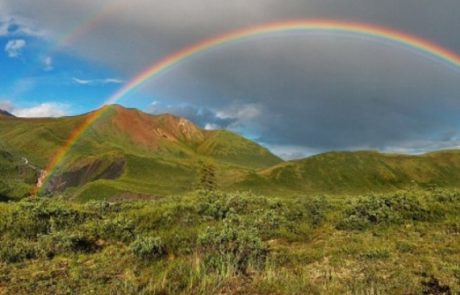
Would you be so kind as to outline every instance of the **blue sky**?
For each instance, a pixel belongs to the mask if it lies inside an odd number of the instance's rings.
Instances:
[[[54,105],[55,111],[50,110],[50,115],[65,114],[69,115],[82,113],[98,107],[103,103],[104,99],[117,90],[124,82],[120,73],[105,65],[63,52],[53,51],[53,44],[37,36],[32,36],[20,33],[0,37],[0,43],[3,49],[0,55],[0,63],[2,67],[0,74],[0,95],[3,106],[9,104],[10,111],[20,115],[31,109],[37,109],[41,105]],[[33,116],[34,112],[29,112],[29,116]]]
[[[366,38],[356,38],[339,34],[306,34],[296,33],[257,38],[208,52],[178,65],[120,100],[120,104],[156,114],[166,112],[187,117],[204,128],[228,128],[257,141],[287,159],[333,150],[351,150],[370,149],[388,152],[420,153],[436,149],[460,147],[460,69],[451,67],[408,49]],[[177,0],[173,3],[161,0],[139,0],[135,2],[124,0],[0,0],[0,107],[20,116],[56,116],[80,114],[97,108],[110,96],[149,65],[174,52],[201,40],[233,30],[268,22],[296,19],[324,18],[376,24],[423,38],[460,54],[460,40],[458,36],[460,5],[458,0],[407,0],[403,3],[399,0],[269,0],[253,1]],[[76,35],[64,42],[69,35],[77,31]]]

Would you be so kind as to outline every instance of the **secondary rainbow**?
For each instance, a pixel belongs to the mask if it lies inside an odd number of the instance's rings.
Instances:
[[[341,34],[345,33],[360,36],[364,36],[378,40],[390,41],[393,44],[412,49],[429,56],[454,67],[460,69],[460,56],[456,53],[439,45],[418,37],[389,28],[363,23],[350,22],[330,20],[297,20],[293,21],[287,21],[264,24],[230,32],[213,38],[208,39],[185,48],[170,55],[148,67],[108,99],[103,105],[107,105],[115,103],[123,97],[137,89],[146,82],[151,80],[179,63],[188,59],[200,53],[229,44],[251,38],[257,36],[288,32],[325,32]],[[47,176],[41,187],[45,187],[47,182],[61,165],[67,154],[90,126],[111,108],[104,107],[88,116],[86,120],[77,128],[73,132],[66,142],[59,150],[50,162],[46,168]]]
[[[86,18],[77,23],[76,25],[70,28],[62,35],[58,39],[48,54],[49,55],[65,47],[71,46],[73,44],[83,36],[92,30],[94,30],[110,17],[115,15],[124,9],[129,6],[129,2],[125,1],[117,1],[110,5],[106,5],[100,10],[96,11],[96,13],[90,15]]]

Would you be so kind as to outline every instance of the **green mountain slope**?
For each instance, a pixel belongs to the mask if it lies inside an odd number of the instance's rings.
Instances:
[[[209,133],[206,140],[198,147],[197,151],[201,154],[211,157],[218,160],[236,164],[243,166],[247,166],[260,168],[274,165],[280,163],[280,159],[272,154],[266,149],[261,147],[254,142],[237,135],[231,132],[223,130],[219,130],[217,131],[213,131]]]
[[[46,192],[72,192],[79,195],[96,191],[105,196],[105,192],[155,194],[168,194],[192,189],[196,182],[201,162],[213,162],[219,169],[219,181],[226,185],[243,176],[249,171],[260,168],[267,168],[282,161],[259,145],[229,131],[207,131],[198,127],[186,119],[167,114],[154,116],[134,109],[128,109],[115,105],[109,108],[99,120],[85,132],[67,155],[62,165],[46,187]],[[0,143],[21,157],[25,157],[35,166],[43,169],[65,143],[75,129],[83,123],[90,114],[61,118],[29,119],[0,116]],[[99,186],[97,190],[90,187]]]
[[[257,174],[253,174],[238,184],[247,188],[261,188],[268,191],[323,192],[333,193],[354,192],[380,191],[420,186],[425,187],[441,186],[446,187],[460,187],[460,151],[453,150],[451,151],[444,151],[417,156],[378,153],[369,151],[357,152],[334,152],[322,154],[300,160],[286,162],[264,170]]]

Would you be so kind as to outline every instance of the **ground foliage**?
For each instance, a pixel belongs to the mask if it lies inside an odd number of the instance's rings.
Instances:
[[[418,190],[356,196],[303,195],[279,198],[259,196],[249,193],[228,193],[206,190],[180,196],[160,198],[155,200],[118,202],[96,201],[77,203],[59,197],[22,200],[18,202],[0,203],[0,293],[11,294],[299,294],[457,294],[460,290],[460,191],[434,189],[425,191]]]

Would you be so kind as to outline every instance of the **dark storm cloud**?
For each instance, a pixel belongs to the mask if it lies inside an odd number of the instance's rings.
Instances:
[[[172,105],[165,110],[188,117],[201,125],[212,124],[222,127],[229,127],[248,134],[283,154],[282,145],[293,155],[298,154],[300,149],[316,152],[335,149],[354,149],[369,148],[413,152],[459,145],[460,72],[409,49],[375,40],[330,34],[288,34],[244,42],[215,50],[181,64],[144,87],[146,93],[154,95],[165,105]],[[425,38],[459,52],[460,4],[457,0],[320,0],[300,1],[296,0],[234,1],[197,0],[158,1],[118,1],[127,5],[123,9],[99,21],[98,25],[66,49],[95,60],[104,62],[122,73],[127,80],[149,64],[174,51],[205,38],[245,26],[266,22],[293,19],[325,18],[373,23],[390,27]],[[113,0],[82,1],[42,0],[0,0],[1,11],[29,19],[56,39],[96,11],[104,11]]]

